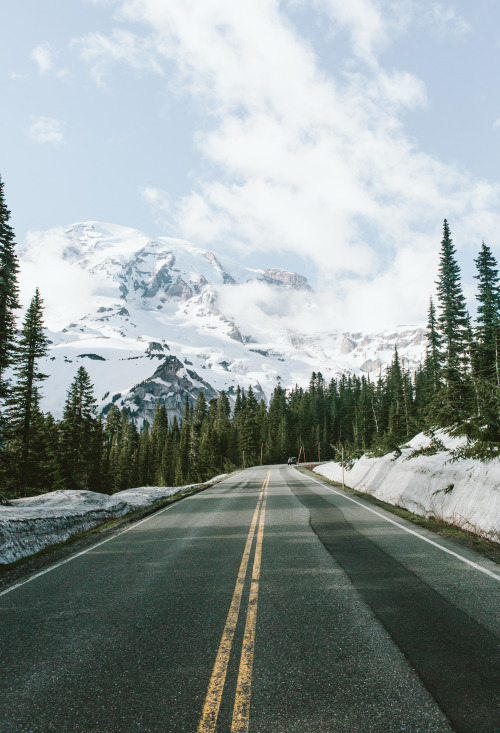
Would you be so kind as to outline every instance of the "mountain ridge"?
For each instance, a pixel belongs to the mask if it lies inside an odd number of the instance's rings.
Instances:
[[[277,383],[287,388],[307,385],[312,372],[321,372],[327,381],[344,373],[375,375],[391,360],[395,344],[410,368],[417,366],[425,351],[425,330],[416,326],[401,326],[374,334],[338,330],[302,330],[294,327],[290,312],[314,306],[315,293],[305,277],[289,270],[274,268],[251,269],[226,256],[200,248],[185,240],[166,237],[150,237],[140,231],[121,226],[96,222],[81,222],[57,231],[57,252],[52,265],[62,262],[69,263],[72,272],[85,277],[92,294],[81,314],[61,328],[48,329],[50,352],[40,368],[50,375],[43,387],[43,408],[60,417],[65,393],[80,363],[86,367],[94,384],[100,409],[106,412],[113,403],[128,409],[137,420],[151,419],[158,398],[165,404],[170,416],[181,416],[186,393],[193,403],[201,390],[209,400],[223,389],[232,397],[238,385],[246,390],[251,385],[258,398],[269,399]],[[20,250],[21,265],[36,257],[32,242]],[[51,232],[45,235],[51,244]]]

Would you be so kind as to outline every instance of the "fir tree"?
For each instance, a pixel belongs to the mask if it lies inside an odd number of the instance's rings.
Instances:
[[[18,264],[15,249],[14,233],[10,223],[10,212],[6,206],[4,196],[4,185],[0,176],[0,399],[4,399],[8,391],[8,384],[5,378],[5,371],[13,363],[14,355],[14,345],[16,333],[15,312],[19,307],[17,282]]]
[[[286,455],[289,442],[287,412],[288,414],[286,393],[279,383],[275,388],[269,406],[267,420],[267,433],[264,441],[266,452],[266,461],[273,462],[281,462]]]
[[[139,434],[135,423],[127,411],[124,408],[121,412],[121,423],[116,455],[114,480],[113,487],[114,492],[137,486],[139,485]]]
[[[39,404],[40,398],[38,384],[48,377],[38,369],[38,361],[47,354],[48,341],[44,333],[43,316],[43,301],[37,288],[26,313],[15,354],[14,373],[16,377],[16,382],[7,401],[8,413],[8,424],[9,450],[14,459],[19,486],[24,490],[34,482],[38,467],[40,445],[39,441],[41,420]]]
[[[154,485],[162,485],[165,480],[164,472],[165,464],[165,453],[168,435],[168,417],[166,407],[158,400],[156,406],[152,425],[150,433],[150,456],[151,464],[148,479],[153,481]]]
[[[474,276],[478,281],[477,298],[478,302],[476,336],[476,356],[475,363],[478,374],[481,378],[494,382],[496,386],[500,386],[500,356],[499,352],[500,344],[500,285],[497,262],[488,246],[483,242],[478,257],[475,261],[478,274]]]
[[[197,481],[203,480],[204,468],[199,462],[200,447],[202,434],[202,430],[207,410],[204,392],[199,391],[191,422],[191,427],[189,439],[189,451],[190,477]]]
[[[183,418],[179,433],[178,447],[176,461],[175,476],[174,480],[176,485],[181,485],[189,482],[190,468],[190,448],[191,426],[191,410],[188,393],[185,398]]]
[[[443,361],[442,346],[443,339],[439,332],[438,328],[436,312],[432,297],[431,296],[428,310],[427,339],[425,363],[424,368],[428,391],[430,396],[435,397],[439,391],[441,384],[441,374]]]
[[[459,267],[455,257],[456,252],[450,234],[448,223],[444,219],[443,235],[440,258],[439,277],[437,284],[438,299],[440,310],[438,318],[439,329],[443,339],[443,365],[442,372],[444,385],[440,399],[432,412],[445,424],[451,424],[467,414],[469,393],[467,374],[467,358],[468,342],[467,334],[468,320],[465,299],[462,291]]]
[[[238,415],[239,441],[239,449],[242,461],[244,451],[245,457],[245,466],[251,465],[257,461],[258,447],[258,425],[257,421],[258,405],[255,395],[251,386],[249,386],[247,394],[242,393],[242,404],[241,411]]]
[[[60,430],[61,434],[60,448],[64,488],[96,490],[96,484],[100,483],[99,474],[104,441],[104,437],[96,416],[97,409],[92,385],[88,374],[82,365],[78,371],[68,391],[63,414],[63,418]]]

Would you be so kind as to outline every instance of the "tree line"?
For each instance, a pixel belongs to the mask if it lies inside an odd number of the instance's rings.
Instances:
[[[48,377],[39,370],[39,360],[47,354],[48,344],[43,325],[43,301],[37,288],[19,330],[16,315],[19,305],[17,278],[19,269],[13,232],[0,177],[0,488],[8,497],[26,496],[59,489],[87,489],[107,493],[144,485],[182,485],[204,481],[216,474],[255,464],[282,462],[292,454],[310,462],[340,458],[341,450],[350,458],[368,451],[381,454],[396,450],[418,431],[445,427],[469,439],[461,454],[487,459],[497,455],[500,447],[500,285],[498,265],[489,247],[483,242],[476,260],[477,314],[474,324],[467,312],[455,250],[447,221],[444,221],[437,286],[437,301],[429,303],[425,360],[415,371],[404,365],[396,348],[390,365],[375,378],[346,374],[327,383],[320,372],[313,373],[307,388],[285,389],[278,383],[268,403],[256,399],[253,388],[237,389],[233,403],[224,391],[208,402],[201,391],[194,406],[186,398],[182,420],[169,419],[165,406],[158,400],[152,424],[137,425],[130,412],[112,405],[105,415],[99,414],[90,379],[84,367],[79,368],[66,396],[62,418],[58,420],[40,408],[42,382]]]

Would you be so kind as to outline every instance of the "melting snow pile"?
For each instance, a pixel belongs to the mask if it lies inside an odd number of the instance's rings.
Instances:
[[[364,455],[345,471],[345,484],[353,489],[370,494],[381,500],[401,507],[420,515],[439,519],[498,541],[500,540],[500,459],[483,462],[472,459],[462,459],[452,462],[450,452],[466,440],[452,438],[441,430],[435,432],[433,445],[440,441],[438,452],[432,453],[431,437],[421,433],[414,438],[403,448],[399,458],[393,453],[377,458],[370,458]],[[342,482],[342,464],[331,462],[317,467],[315,472],[335,481]]]
[[[90,491],[76,490],[61,490],[33,497],[14,500],[11,506],[0,506],[0,564],[7,564],[35,553],[47,547],[64,541],[73,535],[84,532],[113,519],[119,518],[136,509],[152,505],[178,492],[191,487],[140,487],[119,492],[111,496]]]

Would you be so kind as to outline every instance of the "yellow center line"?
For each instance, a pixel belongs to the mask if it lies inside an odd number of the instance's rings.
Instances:
[[[269,480],[270,469],[267,474],[262,486],[257,505],[254,512],[240,566],[233,596],[210,681],[197,733],[211,733],[215,730],[226,677],[228,664],[239,613],[251,549],[263,496]]]
[[[232,723],[231,733],[247,733],[249,727],[251,688],[254,654],[258,599],[262,552],[262,546],[265,520],[266,504],[267,499],[265,494],[263,499],[259,522],[249,599],[237,684]]]

